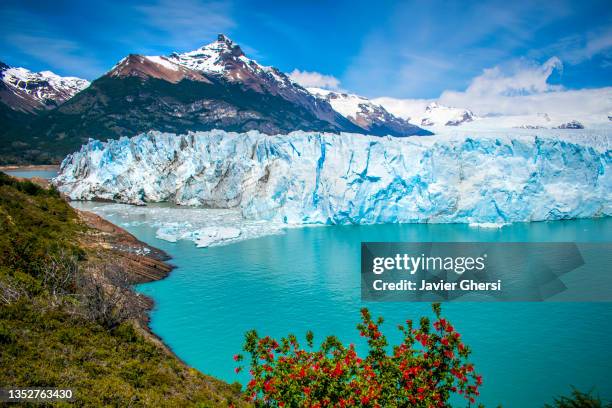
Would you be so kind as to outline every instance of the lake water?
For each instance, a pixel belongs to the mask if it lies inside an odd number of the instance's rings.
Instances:
[[[431,313],[428,303],[362,303],[360,299],[360,242],[365,241],[478,241],[539,242],[553,241],[612,242],[612,219],[580,220],[511,225],[500,229],[477,229],[458,224],[349,226],[292,229],[281,235],[268,236],[223,246],[199,249],[190,241],[168,242],[155,238],[154,215],[130,215],[129,206],[124,211],[100,212],[111,221],[124,226],[140,239],[169,253],[176,268],[167,279],[139,286],[138,290],[154,299],[157,305],[152,312],[151,328],[188,364],[227,381],[245,381],[246,377],[234,373],[233,355],[241,350],[244,332],[255,327],[259,333],[279,337],[291,332],[301,336],[311,328],[315,334],[315,341],[333,333],[346,342],[354,342],[363,350],[363,345],[355,328],[361,307],[366,306],[387,319],[383,329],[393,344],[400,339],[395,326],[407,319]],[[612,399],[612,303],[445,303],[442,310],[473,349],[472,360],[485,379],[480,401],[486,405],[523,408],[540,407],[555,396],[569,393],[572,385],[584,390],[594,389],[603,397]],[[103,208],[103,204],[79,203],[81,209]]]
[[[27,178],[37,177],[45,179],[50,179],[54,177],[58,174],[58,170],[21,169],[17,169],[15,170],[9,170],[3,171],[8,175],[16,177]]]

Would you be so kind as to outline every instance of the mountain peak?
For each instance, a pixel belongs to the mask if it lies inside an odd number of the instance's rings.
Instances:
[[[222,33],[219,33],[217,38],[217,42],[221,42],[226,44],[233,47],[234,43],[229,37]]]
[[[234,57],[238,57],[245,56],[239,45],[238,45],[225,35],[221,33],[218,36],[216,41],[202,47],[201,50],[210,50],[219,53],[219,56],[227,55],[228,54]]]

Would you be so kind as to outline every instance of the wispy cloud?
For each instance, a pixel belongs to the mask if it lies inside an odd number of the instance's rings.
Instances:
[[[477,2],[453,2],[434,1],[425,3],[400,3],[388,22],[383,22],[366,35],[359,53],[341,78],[345,86],[370,96],[381,95],[401,96],[414,95],[425,95],[433,97],[444,89],[462,89],[467,85],[467,81],[485,66],[491,66],[497,62],[510,59],[528,45],[537,32],[548,24],[568,16],[572,12],[566,0],[553,3],[524,1],[516,1],[510,5],[499,1]]]
[[[23,56],[25,60],[32,59],[38,61],[47,68],[54,70],[61,75],[78,75],[89,79],[94,78],[104,72],[103,66],[96,57],[78,42],[67,38],[62,32],[55,27],[46,23],[36,15],[23,10],[4,8],[0,10],[0,19],[4,25],[3,29],[0,33],[1,42],[7,47],[11,47],[14,52]]]
[[[156,38],[161,44],[181,49],[191,49],[204,44],[213,38],[217,33],[227,33],[237,25],[231,16],[231,2],[225,1],[208,1],[186,0],[178,4],[172,0],[159,0],[152,4],[138,5],[133,8],[142,15],[142,24],[148,28],[150,35]]]
[[[572,64],[578,64],[591,59],[596,56],[602,55],[608,59],[612,59],[612,27],[606,27],[593,29],[584,33],[576,34],[564,37],[547,47],[540,50],[536,50],[534,54],[556,54],[567,63]]]
[[[337,90],[340,85],[340,81],[333,76],[329,75],[325,75],[317,72],[301,71],[295,68],[289,75],[291,79],[304,87],[314,87],[328,89],[333,90]]]
[[[61,74],[71,76],[78,75],[87,78],[95,78],[105,71],[103,67],[95,57],[81,54],[82,47],[75,42],[60,38],[55,38],[46,34],[40,35],[29,35],[15,34],[7,36],[7,40],[12,42],[22,53],[43,62]]]

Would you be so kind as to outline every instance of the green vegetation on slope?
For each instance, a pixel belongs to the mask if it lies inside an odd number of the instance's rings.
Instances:
[[[105,293],[112,291],[112,281],[106,280],[103,286],[91,285],[94,278],[86,274],[104,275],[104,268],[82,267],[103,257],[84,248],[77,240],[89,233],[73,209],[52,189],[43,189],[30,182],[19,182],[0,172],[0,386],[73,388],[78,406],[215,406],[242,405],[238,386],[232,386],[188,368],[125,314],[111,308],[124,307],[127,303],[108,297],[97,303],[90,301],[101,297],[95,290],[104,287]],[[103,315],[100,311],[110,306],[110,312]],[[107,318],[111,312],[115,319]],[[88,309],[93,305],[96,311]]]

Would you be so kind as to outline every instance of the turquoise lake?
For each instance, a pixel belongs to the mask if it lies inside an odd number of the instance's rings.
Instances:
[[[57,170],[40,170],[22,169],[20,170],[9,170],[3,171],[7,174],[16,177],[28,178],[37,177],[46,179],[50,179],[56,176],[58,172]]]
[[[612,219],[579,220],[510,225],[501,229],[476,229],[462,224],[347,226],[291,229],[282,235],[273,235],[213,248],[196,248],[192,241],[169,242],[155,238],[155,219],[131,215],[127,205],[125,213],[103,214],[111,221],[126,228],[140,239],[167,252],[176,268],[167,279],[139,286],[138,290],[152,297],[157,304],[151,314],[151,328],[185,363],[229,382],[245,382],[246,377],[235,374],[232,356],[241,350],[244,332],[254,327],[261,333],[279,337],[291,332],[301,336],[309,329],[315,331],[315,341],[334,333],[344,341],[363,346],[355,329],[361,307],[366,306],[386,319],[383,329],[392,343],[400,340],[395,326],[406,319],[431,313],[428,303],[364,303],[360,301],[359,249],[362,241],[458,241],[547,242],[551,241],[612,242]],[[484,379],[480,401],[486,405],[522,408],[541,407],[555,396],[568,393],[572,386],[597,392],[602,397],[612,401],[612,303],[451,303],[443,303],[443,311],[473,350],[472,359]],[[54,177],[54,171],[23,170],[6,172],[21,177]],[[101,203],[74,203],[78,208],[89,209],[100,207]]]
[[[354,342],[363,350],[364,346],[355,328],[361,307],[366,306],[386,319],[383,329],[392,343],[399,340],[396,324],[431,312],[429,303],[363,303],[360,299],[360,242],[365,241],[466,241],[546,242],[551,241],[612,242],[612,219],[580,220],[517,224],[498,229],[477,229],[458,224],[421,224],[319,227],[287,230],[285,234],[269,236],[206,249],[198,248],[190,241],[168,242],[155,238],[155,228],[140,216],[137,221],[126,214],[106,215],[109,220],[124,226],[140,239],[166,251],[176,268],[167,279],[138,286],[138,290],[154,299],[156,304],[151,316],[151,328],[185,363],[229,382],[239,381],[245,383],[246,377],[234,373],[233,355],[241,350],[244,332],[255,327],[259,333],[280,337],[291,332],[301,336],[309,329],[314,330],[316,340],[333,333],[346,342]],[[603,397],[612,399],[612,303],[451,303],[443,303],[443,314],[451,320],[473,351],[472,360],[484,378],[480,401],[486,405],[523,408],[540,407],[555,396],[568,393],[573,385],[583,390],[593,389]],[[101,205],[82,202],[79,207],[86,209]]]

